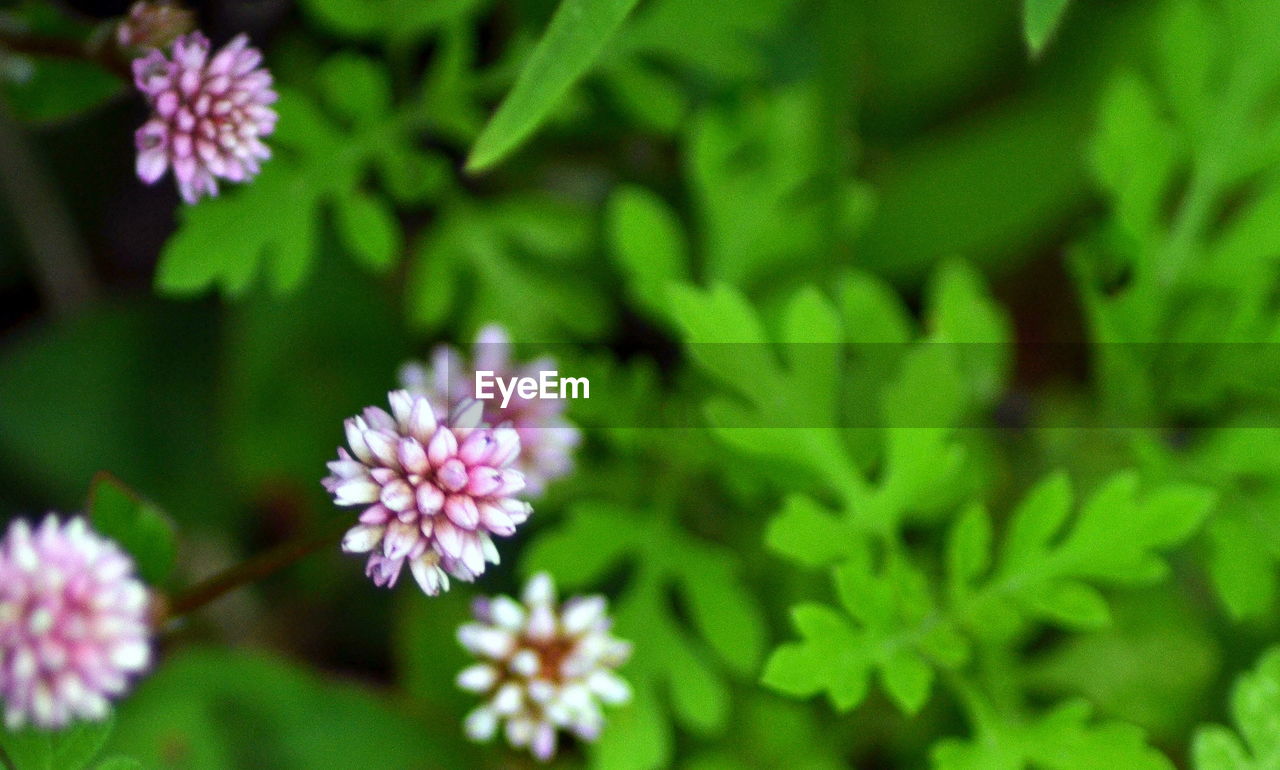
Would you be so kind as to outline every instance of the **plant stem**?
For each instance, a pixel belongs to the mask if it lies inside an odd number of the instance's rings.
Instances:
[[[83,39],[56,37],[29,33],[0,23],[0,50],[40,57],[58,58],[82,61],[97,65],[127,82],[133,80],[129,58],[116,45],[110,30],[100,28]]]
[[[339,542],[343,533],[349,526],[349,522],[343,522],[342,528],[305,536],[279,545],[255,556],[178,593],[162,609],[156,622],[157,628],[176,618],[184,616],[207,605],[236,589],[261,580],[299,561],[309,555]]]

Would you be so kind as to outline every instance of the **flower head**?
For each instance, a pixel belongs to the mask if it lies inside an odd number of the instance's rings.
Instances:
[[[273,132],[278,116],[270,106],[277,98],[269,72],[260,66],[262,53],[248,45],[247,36],[239,35],[214,55],[208,39],[198,31],[178,38],[172,46],[172,59],[155,48],[133,62],[135,84],[149,102],[154,114],[136,133],[138,176],[149,185],[159,180],[170,166],[184,201],[194,204],[203,194],[218,195],[217,177],[240,183],[253,177],[271,153],[261,139]]]
[[[554,585],[549,575],[540,572],[526,584],[521,603],[505,596],[476,600],[472,608],[477,622],[463,625],[457,630],[460,644],[483,661],[460,672],[457,682],[462,689],[484,695],[487,701],[467,716],[464,729],[474,741],[490,740],[504,719],[507,740],[515,748],[527,748],[543,762],[555,755],[558,730],[568,731],[585,741],[595,740],[604,725],[601,704],[622,704],[631,698],[630,686],[613,671],[630,657],[631,644],[611,636],[606,600],[600,596],[574,597],[557,606]]]
[[[492,425],[511,425],[520,436],[522,451],[517,466],[525,475],[528,493],[532,496],[540,495],[548,482],[566,474],[573,468],[573,451],[581,441],[581,432],[563,417],[565,402],[557,399],[522,398],[515,392],[504,409],[498,399],[484,401],[484,419]],[[556,370],[555,360],[544,358],[522,365],[512,362],[510,338],[500,325],[488,325],[477,336],[471,365],[467,365],[460,354],[451,347],[443,346],[434,351],[430,368],[419,363],[407,363],[400,371],[401,386],[414,392],[428,394],[440,402],[451,405],[475,397],[475,371],[492,371],[497,378],[526,377],[538,378],[540,372]]]
[[[327,464],[332,473],[323,483],[338,504],[367,506],[343,541],[344,551],[370,554],[366,572],[378,586],[394,586],[406,562],[423,591],[431,596],[448,589],[448,574],[468,582],[485,572],[486,562],[498,563],[499,557],[491,536],[510,536],[530,515],[532,506],[513,497],[525,487],[523,475],[512,466],[520,452],[520,440],[514,429],[483,427],[478,402],[460,405],[447,420],[441,421],[428,398],[397,390],[389,394],[391,413],[372,406],[344,423],[350,451],[339,448],[339,460]]]
[[[131,676],[146,670],[151,660],[148,589],[134,576],[134,562],[115,544],[91,531],[83,518],[75,517],[61,525],[52,513],[34,530],[22,519],[12,523],[0,544],[0,690],[6,726],[13,730],[28,724],[50,729],[62,727],[77,719],[101,720],[109,713],[108,699],[124,692]]]

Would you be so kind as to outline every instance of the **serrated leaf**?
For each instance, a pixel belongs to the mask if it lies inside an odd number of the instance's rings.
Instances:
[[[706,291],[678,284],[669,292],[671,317],[683,331],[690,356],[726,389],[739,397],[714,399],[705,406],[708,419],[721,439],[746,452],[774,457],[786,463],[803,463],[847,495],[861,483],[835,428],[837,421],[838,377],[842,335],[840,319],[831,303],[813,288],[796,293],[786,304],[776,352],[770,344],[760,316],[740,292],[722,284]],[[790,442],[779,442],[777,428],[790,428]]]
[[[793,623],[802,636],[803,641],[784,644],[776,649],[766,664],[761,681],[767,686],[786,694],[799,697],[808,697],[825,691],[838,711],[847,711],[865,699],[871,667],[855,633],[846,619],[832,608],[816,604],[803,604],[793,607],[791,613]]]
[[[1172,483],[1140,491],[1136,473],[1122,472],[1111,476],[1083,505],[1078,515],[1069,522],[1072,496],[1066,475],[1053,473],[1030,491],[1014,513],[993,577],[979,588],[968,588],[958,572],[980,556],[970,553],[949,559],[953,595],[978,597],[968,609],[981,615],[989,611],[1004,612],[997,606],[1008,599],[1026,612],[1069,627],[1095,628],[1108,624],[1110,616],[1106,601],[1088,581],[1114,585],[1143,585],[1160,579],[1167,568],[1159,553],[1184,541],[1197,529],[1211,508],[1215,497],[1208,488]],[[1009,631],[994,624],[973,622],[974,632],[996,636]],[[969,534],[969,551],[977,547],[977,538]],[[981,528],[981,523],[967,523],[969,529]],[[961,547],[953,534],[953,549]]]
[[[561,0],[551,22],[521,71],[514,86],[472,147],[467,164],[469,170],[475,172],[491,167],[513,151],[537,129],[565,94],[591,67],[638,0]]]
[[[919,629],[935,610],[924,576],[901,561],[894,561],[881,572],[874,572],[863,558],[854,558],[833,569],[835,583],[847,616],[822,604],[801,604],[792,609],[792,621],[801,635],[801,641],[787,643],[776,649],[766,665],[762,683],[788,695],[806,697],[825,692],[837,710],[846,711],[858,705],[867,694],[869,675],[877,669],[889,695],[905,713],[916,713],[928,699],[935,665],[953,669],[967,657],[967,647],[941,617],[926,634]]]

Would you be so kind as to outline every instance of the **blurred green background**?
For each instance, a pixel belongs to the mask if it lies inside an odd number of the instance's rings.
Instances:
[[[502,745],[468,745],[459,726],[473,700],[452,685],[467,658],[453,638],[473,595],[516,591],[522,576],[547,567],[566,588],[604,590],[637,656],[623,671],[638,691],[595,747],[562,750],[559,764],[613,767],[1265,768],[1275,765],[1280,683],[1275,664],[1249,676],[1280,628],[1274,604],[1280,544],[1280,437],[1276,393],[1280,323],[1280,4],[1262,0],[776,0],[611,2],[620,23],[581,30],[600,52],[556,48],[553,0],[228,0],[198,5],[199,25],[218,43],[243,30],[264,50],[282,94],[274,157],[254,183],[186,208],[166,180],[149,189],[133,177],[133,132],[147,112],[132,90],[84,63],[0,53],[0,517],[82,509],[94,473],[106,470],[164,511],[178,531],[178,564],[161,589],[185,586],[259,550],[345,520],[318,484],[348,416],[385,398],[400,364],[446,342],[466,349],[485,322],[506,326],[522,360],[551,352],[563,371],[591,377],[593,396],[568,412],[587,431],[574,473],[553,485],[484,581],[429,600],[408,586],[378,592],[336,548],[216,603],[161,640],[162,663],[120,707],[106,750],[152,767],[389,768],[533,766]],[[0,27],[77,36],[125,9],[124,3],[0,2]],[[485,125],[502,108],[535,130],[516,136]],[[530,72],[539,56],[582,73]]]

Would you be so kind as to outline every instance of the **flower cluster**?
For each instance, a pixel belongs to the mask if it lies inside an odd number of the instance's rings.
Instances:
[[[602,704],[622,704],[631,699],[630,686],[613,671],[630,657],[631,644],[611,636],[606,600],[599,596],[574,597],[557,606],[554,585],[549,575],[541,572],[526,584],[521,603],[505,596],[476,600],[473,610],[477,622],[460,626],[458,633],[460,644],[483,661],[460,672],[457,685],[465,690],[483,695],[487,701],[468,715],[464,729],[473,740],[490,740],[504,719],[507,740],[515,748],[528,748],[539,760],[548,761],[556,751],[558,731],[565,730],[588,742],[597,738],[603,725]]]
[[[470,582],[483,573],[487,562],[498,563],[499,557],[491,536],[510,536],[530,515],[532,506],[513,497],[525,488],[524,476],[512,467],[521,450],[519,436],[510,428],[489,428],[482,425],[480,405],[475,401],[459,405],[448,419],[441,422],[429,398],[404,391],[389,393],[391,413],[373,406],[344,423],[350,451],[339,449],[339,460],[329,463],[331,475],[322,481],[339,506],[367,506],[342,543],[348,553],[370,553],[366,573],[378,586],[394,586],[406,562],[422,590],[430,596],[448,589],[448,575]]]
[[[172,59],[156,48],[132,62],[135,84],[148,100],[154,114],[136,132],[138,176],[148,184],[158,181],[171,166],[183,200],[194,204],[203,195],[217,196],[219,178],[239,183],[257,175],[261,162],[271,155],[262,138],[273,133],[278,115],[271,106],[277,99],[269,72],[260,66],[262,53],[248,45],[247,36],[239,35],[214,55],[209,41],[203,34],[196,32],[179,37],[172,46]]]
[[[494,425],[511,425],[519,434],[523,450],[517,466],[525,475],[528,493],[533,496],[540,495],[548,482],[566,474],[572,469],[574,450],[581,441],[581,434],[563,415],[565,404],[559,400],[522,398],[514,393],[504,409],[497,400],[485,401],[485,420]],[[443,345],[433,353],[431,367],[411,362],[402,367],[400,373],[401,386],[412,391],[429,395],[441,403],[452,405],[464,400],[475,398],[475,371],[492,371],[498,378],[527,377],[537,378],[540,372],[556,370],[555,362],[547,357],[520,366],[512,361],[510,340],[505,330],[498,325],[489,325],[480,331],[475,345],[472,363],[468,365],[455,349]]]
[[[112,542],[92,533],[83,518],[73,518],[62,525],[52,513],[34,530],[24,521],[13,522],[0,544],[0,697],[4,704],[4,722],[12,730],[31,723],[42,728],[61,728],[76,719],[102,720],[109,711],[108,699],[124,692],[131,676],[146,670],[151,660],[148,591],[134,576],[134,562]]]

